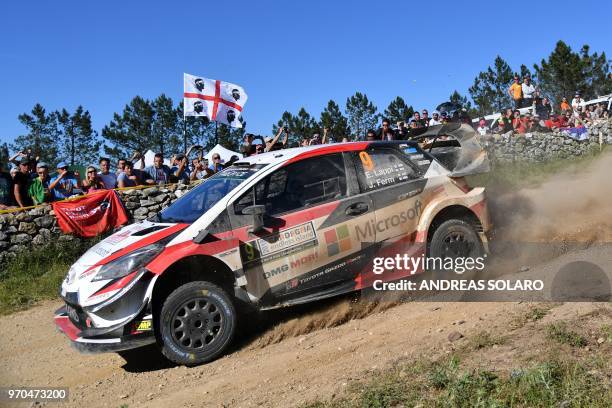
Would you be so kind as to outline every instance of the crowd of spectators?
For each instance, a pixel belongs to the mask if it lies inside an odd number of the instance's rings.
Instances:
[[[576,92],[570,103],[564,96],[556,109],[547,97],[542,95],[538,86],[533,84],[530,77],[526,76],[521,84],[520,77],[516,75],[513,83],[507,91],[514,101],[514,109],[510,108],[500,113],[499,117],[490,124],[481,116],[476,129],[480,134],[492,133],[497,134],[504,134],[510,132],[521,135],[525,135],[534,131],[545,132],[559,130],[572,136],[577,137],[586,133],[589,126],[598,121],[607,119],[609,114],[605,103],[587,104],[581,96],[581,92]]]
[[[116,169],[112,171],[110,158],[101,158],[97,165],[86,166],[84,179],[65,162],[57,163],[53,176],[49,165],[32,156],[31,152],[19,152],[8,160],[14,165],[7,174],[5,164],[0,162],[0,209],[15,207],[27,207],[104,189],[127,188],[150,185],[161,185],[178,182],[188,183],[208,178],[239,159],[236,154],[223,164],[220,154],[213,154],[210,163],[202,156],[203,150],[202,146],[193,146],[186,153],[172,156],[169,166],[165,164],[163,153],[155,154],[152,166],[145,166],[144,156],[138,152],[130,159],[118,160]],[[609,114],[604,103],[587,105],[578,91],[570,102],[564,97],[556,110],[547,97],[541,95],[539,87],[532,82],[528,75],[521,81],[517,74],[508,91],[514,102],[514,108],[508,108],[490,123],[483,116],[474,125],[466,109],[458,109],[435,111],[430,117],[427,109],[415,112],[409,121],[397,121],[394,128],[389,119],[383,118],[379,129],[368,129],[364,140],[406,140],[425,132],[428,127],[454,122],[471,124],[480,135],[489,133],[526,135],[535,131],[544,132],[559,129],[574,137],[584,134],[589,126],[597,121],[607,119]],[[289,144],[290,129],[282,125],[274,137],[264,137],[246,133],[240,151],[245,157],[286,148],[349,141],[346,135],[330,135],[329,128],[324,128],[322,134],[317,133]],[[200,152],[199,156],[189,160],[190,155],[194,150]]]
[[[99,160],[98,166],[90,165],[86,167],[84,178],[78,171],[72,170],[66,162],[59,162],[55,167],[55,171],[52,176],[50,165],[32,156],[30,152],[21,151],[8,160],[14,165],[8,173],[4,163],[0,162],[0,210],[15,207],[27,207],[64,199],[100,190],[151,185],[161,185],[179,182],[187,183],[208,178],[238,159],[237,155],[223,165],[219,154],[212,154],[212,164],[200,155],[188,162],[188,155],[195,148],[202,148],[196,145],[186,154],[174,155],[171,159],[171,166],[165,165],[162,153],[155,154],[153,165],[145,166],[144,155],[136,153],[131,160],[123,159],[118,160],[116,169],[112,171],[110,159],[104,157]],[[132,160],[136,160],[139,168],[137,170]]]

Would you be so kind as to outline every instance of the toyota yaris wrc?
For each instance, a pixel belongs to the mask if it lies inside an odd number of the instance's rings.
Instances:
[[[376,277],[372,272],[372,258],[419,251],[430,256],[480,256],[487,246],[485,234],[489,227],[484,188],[469,188],[462,176],[480,171],[489,165],[473,130],[465,126],[454,125],[431,129],[419,137],[426,149],[414,141],[342,143],[281,150],[245,158],[202,183],[153,218],[124,227],[88,250],[70,269],[60,291],[66,305],[56,312],[55,323],[80,351],[120,351],[156,342],[164,355],[175,363],[191,365],[207,362],[221,355],[231,342],[245,306],[260,310],[313,301],[371,286]],[[384,276],[391,281],[419,271],[403,270]]]

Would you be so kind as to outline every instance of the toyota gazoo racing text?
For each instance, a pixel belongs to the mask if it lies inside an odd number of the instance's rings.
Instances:
[[[120,351],[156,342],[164,355],[175,363],[191,365],[210,361],[223,353],[234,337],[241,311],[249,307],[259,310],[312,301],[369,287],[381,276],[372,274],[372,258],[388,256],[419,248],[430,256],[480,256],[486,249],[486,235],[489,225],[484,188],[469,188],[463,177],[489,167],[474,130],[465,125],[453,124],[431,128],[418,137],[420,141],[356,142],[312,146],[275,151],[245,158],[200,184],[153,218],[124,227],[90,249],[72,266],[60,289],[65,305],[56,312],[55,323],[81,352]],[[387,278],[396,280],[416,271],[403,271]]]

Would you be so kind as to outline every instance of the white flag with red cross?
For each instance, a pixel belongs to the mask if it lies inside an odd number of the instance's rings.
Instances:
[[[241,128],[242,124],[239,119],[248,97],[243,88],[237,85],[227,82],[200,77],[184,73],[184,116],[205,116],[212,120],[234,127]]]

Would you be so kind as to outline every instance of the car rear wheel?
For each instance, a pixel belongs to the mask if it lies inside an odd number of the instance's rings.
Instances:
[[[204,281],[197,281],[182,285],[171,293],[162,306],[159,321],[159,336],[161,343],[161,351],[168,359],[178,364],[189,365],[195,365],[211,361],[221,355],[227,348],[233,338],[236,329],[237,321],[236,311],[231,299],[225,291],[217,285]]]
[[[458,265],[457,258],[470,258],[475,259],[484,256],[484,248],[481,240],[478,234],[472,225],[465,221],[460,219],[451,219],[443,222],[436,228],[429,243],[428,257],[434,259],[439,258],[443,260],[450,258],[454,260],[454,265]],[[459,273],[460,268],[455,268],[455,270],[441,269],[433,270],[441,277],[447,278],[464,279],[473,278],[476,272],[475,268]]]

